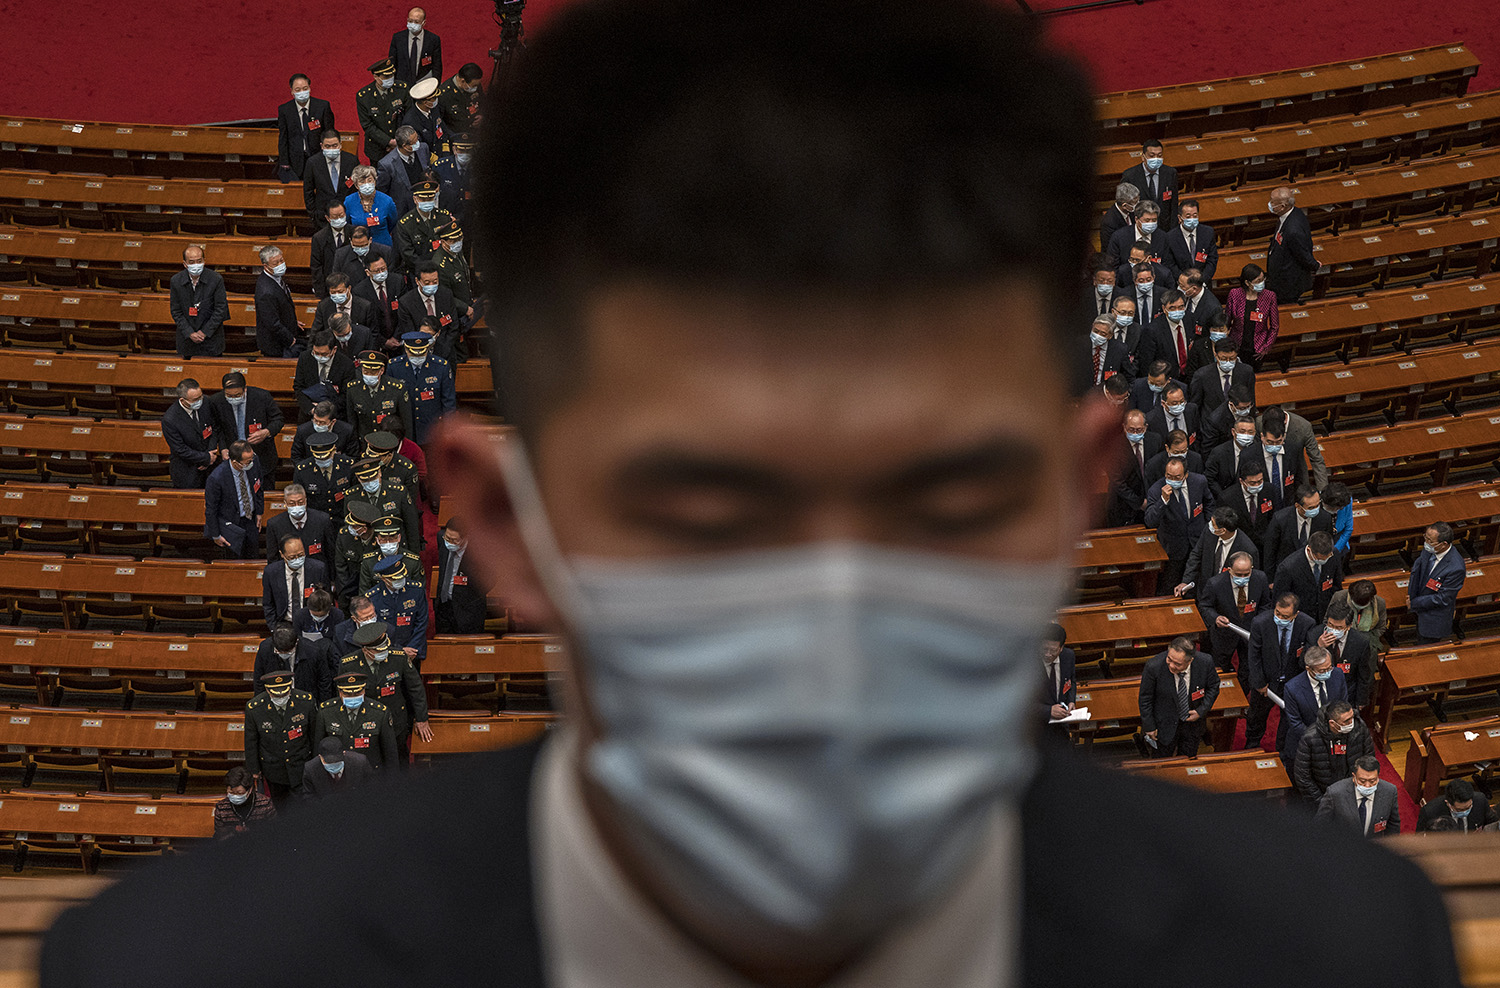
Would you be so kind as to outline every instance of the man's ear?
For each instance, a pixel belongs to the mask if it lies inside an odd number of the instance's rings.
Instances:
[[[544,590],[524,544],[497,454],[498,433],[468,416],[448,416],[438,423],[428,454],[438,487],[453,504],[452,515],[461,518],[470,544],[464,562],[475,569],[530,630],[558,631],[560,627],[559,615]]]

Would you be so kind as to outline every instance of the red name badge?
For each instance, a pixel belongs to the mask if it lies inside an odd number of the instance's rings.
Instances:
[[[258,478],[253,485],[253,490],[258,494],[261,490],[261,482]]]
[[[1441,587],[1440,581],[1434,577],[1428,579],[1425,585],[1427,590],[1438,591]]]
[[[1194,701],[1200,700],[1204,697],[1205,693],[1204,688],[1199,688],[1191,693],[1190,699]]]
[[[1332,583],[1331,578],[1325,578],[1323,581],[1320,589],[1326,592],[1332,588]]]
[[[345,492],[341,491],[335,491],[334,498],[336,502],[343,500],[345,496]]]
[[[395,691],[395,686],[392,684],[386,684],[381,687],[379,692],[382,697],[394,695]]]
[[[440,325],[447,326],[452,320],[452,316],[448,314],[442,314],[439,319]]]
[[[321,129],[321,121],[316,119],[311,119],[309,122],[309,130],[315,131]]]
[[[1333,742],[1332,754],[1337,755],[1345,755],[1347,752],[1347,748],[1346,744],[1339,742]]]
[[[288,740],[294,740],[300,738],[303,734],[303,729],[299,726],[294,726],[288,730],[287,735]]]
[[[419,392],[419,400],[435,400],[435,392],[429,389]]]
[[[1148,255],[1147,260],[1153,263],[1160,263],[1161,259],[1160,255],[1152,254],[1153,255]]]
[[[1253,613],[1255,609],[1255,604],[1252,602],[1244,605],[1243,609],[1243,613],[1248,614]]]
[[[1341,672],[1347,676],[1350,672],[1350,663],[1346,662],[1341,662],[1336,666]]]
[[[354,741],[354,748],[359,749],[368,748],[370,743],[370,739],[366,737],[357,737],[353,739]]]
[[[307,553],[310,555],[318,555],[322,553],[322,547],[321,542],[312,542],[307,548]]]
[[[1164,202],[1170,200],[1173,196],[1172,190],[1168,189],[1163,191],[1161,197]]]
[[[434,134],[437,138],[441,138],[444,136],[442,127],[440,125],[435,128]]]
[[[432,60],[431,56],[424,54],[420,62],[421,66],[427,66],[431,64]]]
[[[1202,503],[1194,506],[1193,514],[1194,518],[1202,514]]]
[[[1206,251],[1200,250],[1195,253],[1194,257],[1195,261],[1201,262],[1206,261]]]
[[[304,588],[303,592],[304,596],[304,599],[308,598],[313,593],[316,588],[311,586]]]
[[[398,615],[396,621],[397,626],[400,627],[407,626],[411,624],[412,619],[410,615]]]
[[[1283,237],[1281,232],[1278,232],[1274,238],[1275,242],[1280,246],[1283,242]]]
[[[399,303],[394,297],[390,301],[390,307],[393,312],[398,310]]]
[[[469,580],[466,574],[459,573],[454,576],[453,583],[456,586],[465,586],[469,585]]]
[[[1383,832],[1386,828],[1387,822],[1384,820],[1374,821],[1372,828],[1372,833],[1378,833]]]
[[[366,223],[367,227],[378,226],[380,222],[378,214],[372,213],[367,216]]]
[[[1071,680],[1065,680],[1062,686],[1062,690],[1061,691],[1063,695],[1066,695],[1070,689],[1072,685]]]
[[[260,430],[262,428],[262,424],[256,421],[252,421],[249,426],[248,431],[253,432]]]
[[[1272,503],[1268,500],[1262,500],[1260,507],[1261,513],[1269,513],[1272,509]]]
[[[188,315],[191,317],[196,317],[198,314],[198,307],[195,305],[190,305],[188,308]]]
[[[1259,322],[1263,320],[1263,315],[1258,309],[1248,314],[1250,319],[1255,322]]]
[[[210,438],[212,430],[211,427],[205,426],[202,431],[202,438],[206,439]]]

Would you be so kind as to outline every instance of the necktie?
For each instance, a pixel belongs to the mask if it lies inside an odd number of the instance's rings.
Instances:
[[[1369,814],[1368,809],[1369,797],[1364,796],[1360,796],[1359,801],[1359,814],[1362,833],[1368,833],[1369,823]]]
[[[1327,701],[1326,689],[1324,685],[1320,680],[1317,683],[1318,705],[1320,709],[1326,705]]]
[[[1331,652],[1332,654],[1332,660],[1335,665],[1339,664],[1341,660],[1341,643],[1337,642],[1333,645]]]
[[[1281,629],[1281,652],[1284,658],[1289,652],[1289,646],[1290,626]]]
[[[1060,672],[1060,662],[1055,660],[1051,665],[1052,673],[1054,702],[1059,703],[1063,702],[1064,698]]]
[[[1156,173],[1152,173],[1149,182],[1151,198],[1156,201],[1159,201],[1158,190],[1158,179]]]
[[[1224,562],[1228,547],[1220,540],[1215,557],[1216,572],[1222,572],[1224,568]],[[1243,594],[1243,587],[1240,592]]]
[[[1245,587],[1239,587],[1237,590],[1237,604],[1240,610],[1242,614],[1247,604],[1247,593]]]
[[[1187,238],[1188,253],[1190,261],[1195,257],[1195,232],[1189,232]]]
[[[1227,371],[1223,373],[1222,384],[1223,394],[1227,401],[1227,394],[1230,388],[1230,384],[1231,372]]]
[[[1191,517],[1189,500],[1186,485],[1178,491],[1178,495],[1185,517]]]
[[[1179,367],[1185,369],[1187,364],[1187,346],[1185,340],[1185,333],[1180,323],[1175,332]]]
[[[1321,585],[1321,563],[1314,563],[1312,567],[1314,578],[1314,585]]]
[[[237,437],[242,440],[247,438],[244,414],[245,405],[243,403],[235,406],[235,413],[237,429]]]
[[[1143,324],[1149,324],[1152,318],[1151,307],[1151,293],[1147,292],[1139,293],[1138,300],[1138,307],[1143,314]]]
[[[1140,442],[1136,442],[1132,444],[1138,464],[1138,468],[1142,476],[1144,476],[1144,463],[1142,446]]]
[[[1271,481],[1273,491],[1280,491],[1282,485],[1281,478],[1281,464],[1279,455],[1272,455],[1272,462]]]
[[[301,594],[300,572],[293,570],[291,578],[291,586],[289,603],[288,608],[288,617],[294,620],[298,611],[300,610]]]
[[[1092,351],[1092,365],[1093,369],[1092,373],[1094,384],[1100,383],[1101,358],[1101,347],[1095,346]]]
[[[1299,524],[1299,546],[1305,546],[1308,539],[1308,521],[1304,517]]]
[[[303,143],[305,152],[310,153],[311,149],[308,143],[309,127],[309,121],[306,108],[302,108],[300,112],[302,143]]]
[[[242,518],[253,519],[253,501],[246,476],[245,471],[230,467],[236,474],[240,495],[241,502]]]
[[[330,165],[330,175],[331,187],[336,191],[338,187],[339,164],[336,158]],[[337,243],[337,234],[335,234],[335,239]]]
[[[418,77],[420,44],[417,36],[412,36],[410,44],[410,64],[409,77],[410,81],[416,81]]]
[[[426,315],[434,317],[436,316],[435,307],[435,302],[432,296],[425,296]]]
[[[452,589],[458,562],[458,557],[456,553],[450,553],[448,566],[444,577],[442,594],[440,599],[443,603],[451,600]]]
[[[1190,711],[1190,706],[1187,675],[1187,671],[1177,673],[1177,697],[1179,712],[1179,720],[1186,720]]]

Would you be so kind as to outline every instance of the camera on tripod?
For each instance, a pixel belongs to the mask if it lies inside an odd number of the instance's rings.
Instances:
[[[522,17],[527,0],[494,0],[494,17],[501,30],[498,48],[489,51],[495,67],[490,81],[492,88],[505,82],[512,62],[518,51],[524,48]]]

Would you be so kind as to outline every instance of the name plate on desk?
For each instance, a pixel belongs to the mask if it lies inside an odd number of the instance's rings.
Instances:
[[[470,732],[490,732],[490,725],[485,723],[471,723],[469,727]]]
[[[1191,606],[1174,606],[1172,611],[1174,615],[1181,615],[1193,613],[1195,609]]]
[[[1195,776],[1206,775],[1208,770],[1203,766],[1190,766],[1185,769],[1185,773],[1190,776]]]
[[[244,732],[244,723],[236,721],[237,722],[229,722],[226,726],[227,731],[232,732]]]
[[[138,815],[155,815],[157,808],[154,806],[137,806],[134,812]]]
[[[1108,621],[1123,621],[1128,619],[1128,615],[1122,612],[1118,612],[1114,613],[1108,613],[1106,616]]]
[[[1280,764],[1275,759],[1262,759],[1255,762],[1257,769],[1270,769],[1279,768]]]
[[[1460,658],[1459,654],[1452,652],[1445,652],[1443,653],[1439,653],[1437,657],[1440,662],[1456,661]]]
[[[155,730],[175,730],[176,725],[176,721],[157,721],[155,724]]]

